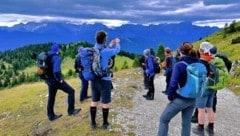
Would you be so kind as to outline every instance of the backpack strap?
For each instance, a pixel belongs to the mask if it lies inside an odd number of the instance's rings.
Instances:
[[[182,63],[186,65],[186,66],[190,65],[188,63],[184,61],[180,61],[179,63]]]
[[[179,61],[179,63],[181,63],[187,66],[189,65],[187,62],[183,61]],[[180,89],[181,88],[179,82],[178,85],[178,89]]]

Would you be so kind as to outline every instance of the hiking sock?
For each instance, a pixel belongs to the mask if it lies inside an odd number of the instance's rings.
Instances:
[[[208,126],[209,129],[213,129],[214,127],[214,123],[209,123]]]
[[[207,131],[210,135],[214,134],[214,123],[209,123],[206,129]]]
[[[198,124],[198,128],[202,130],[204,129],[204,124]]]
[[[102,108],[103,120],[103,125],[108,124],[108,118],[109,108]]]
[[[97,109],[97,107],[90,107],[91,123],[94,125],[96,125],[96,121],[95,121]]]

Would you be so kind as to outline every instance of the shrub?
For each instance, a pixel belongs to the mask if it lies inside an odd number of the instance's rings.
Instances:
[[[240,43],[240,37],[235,37],[237,38],[232,39],[231,44],[235,44]]]

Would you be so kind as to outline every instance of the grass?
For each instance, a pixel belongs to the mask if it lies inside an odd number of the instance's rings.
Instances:
[[[61,91],[58,92],[56,99],[55,105],[55,109],[56,113],[63,113],[63,117],[53,122],[48,121],[46,114],[47,92],[47,86],[42,82],[31,84],[26,84],[22,85],[9,89],[4,90],[0,92],[1,97],[0,104],[0,120],[1,124],[0,131],[0,135],[53,135],[79,135],[79,131],[83,135],[88,135],[90,131],[88,116],[89,103],[80,104],[78,101],[79,97],[79,79],[75,78],[68,81],[76,90],[76,107],[81,107],[82,109],[81,114],[73,117],[67,116],[67,95]],[[97,132],[101,135],[109,132],[103,131]]]
[[[120,124],[111,124],[110,129],[106,130],[99,128],[95,130],[90,130],[89,117],[89,110],[90,100],[80,104],[79,100],[80,86],[80,80],[77,78],[71,78],[66,80],[75,90],[75,104],[76,108],[81,107],[82,111],[78,115],[69,117],[67,114],[67,94],[66,94],[59,90],[56,97],[55,107],[55,111],[57,114],[62,113],[64,116],[57,120],[52,122],[48,121],[46,113],[47,95],[47,85],[43,81],[30,84],[23,84],[9,89],[5,89],[0,92],[1,99],[0,100],[0,135],[36,135],[79,136],[121,136],[124,131]],[[133,107],[131,100],[134,94],[134,85],[130,85],[134,80],[124,86],[115,87],[115,91],[121,94],[129,94],[127,95],[122,95],[118,98],[114,98],[112,102],[111,107],[116,107],[120,106],[129,108]],[[127,80],[131,76],[135,79],[141,76],[137,74],[133,75],[132,69],[127,69],[129,70],[124,70],[114,73],[114,82],[119,85],[120,85],[122,79]],[[102,117],[101,109],[99,106],[98,110],[97,119],[98,127],[101,127]],[[118,115],[114,111],[110,111],[109,117],[110,121]],[[128,135],[134,135],[134,132],[128,132]]]

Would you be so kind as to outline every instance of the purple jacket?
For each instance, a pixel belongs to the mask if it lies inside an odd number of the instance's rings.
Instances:
[[[155,75],[154,68],[154,56],[153,55],[149,55],[147,58],[146,63],[146,72],[147,76],[153,77]]]

